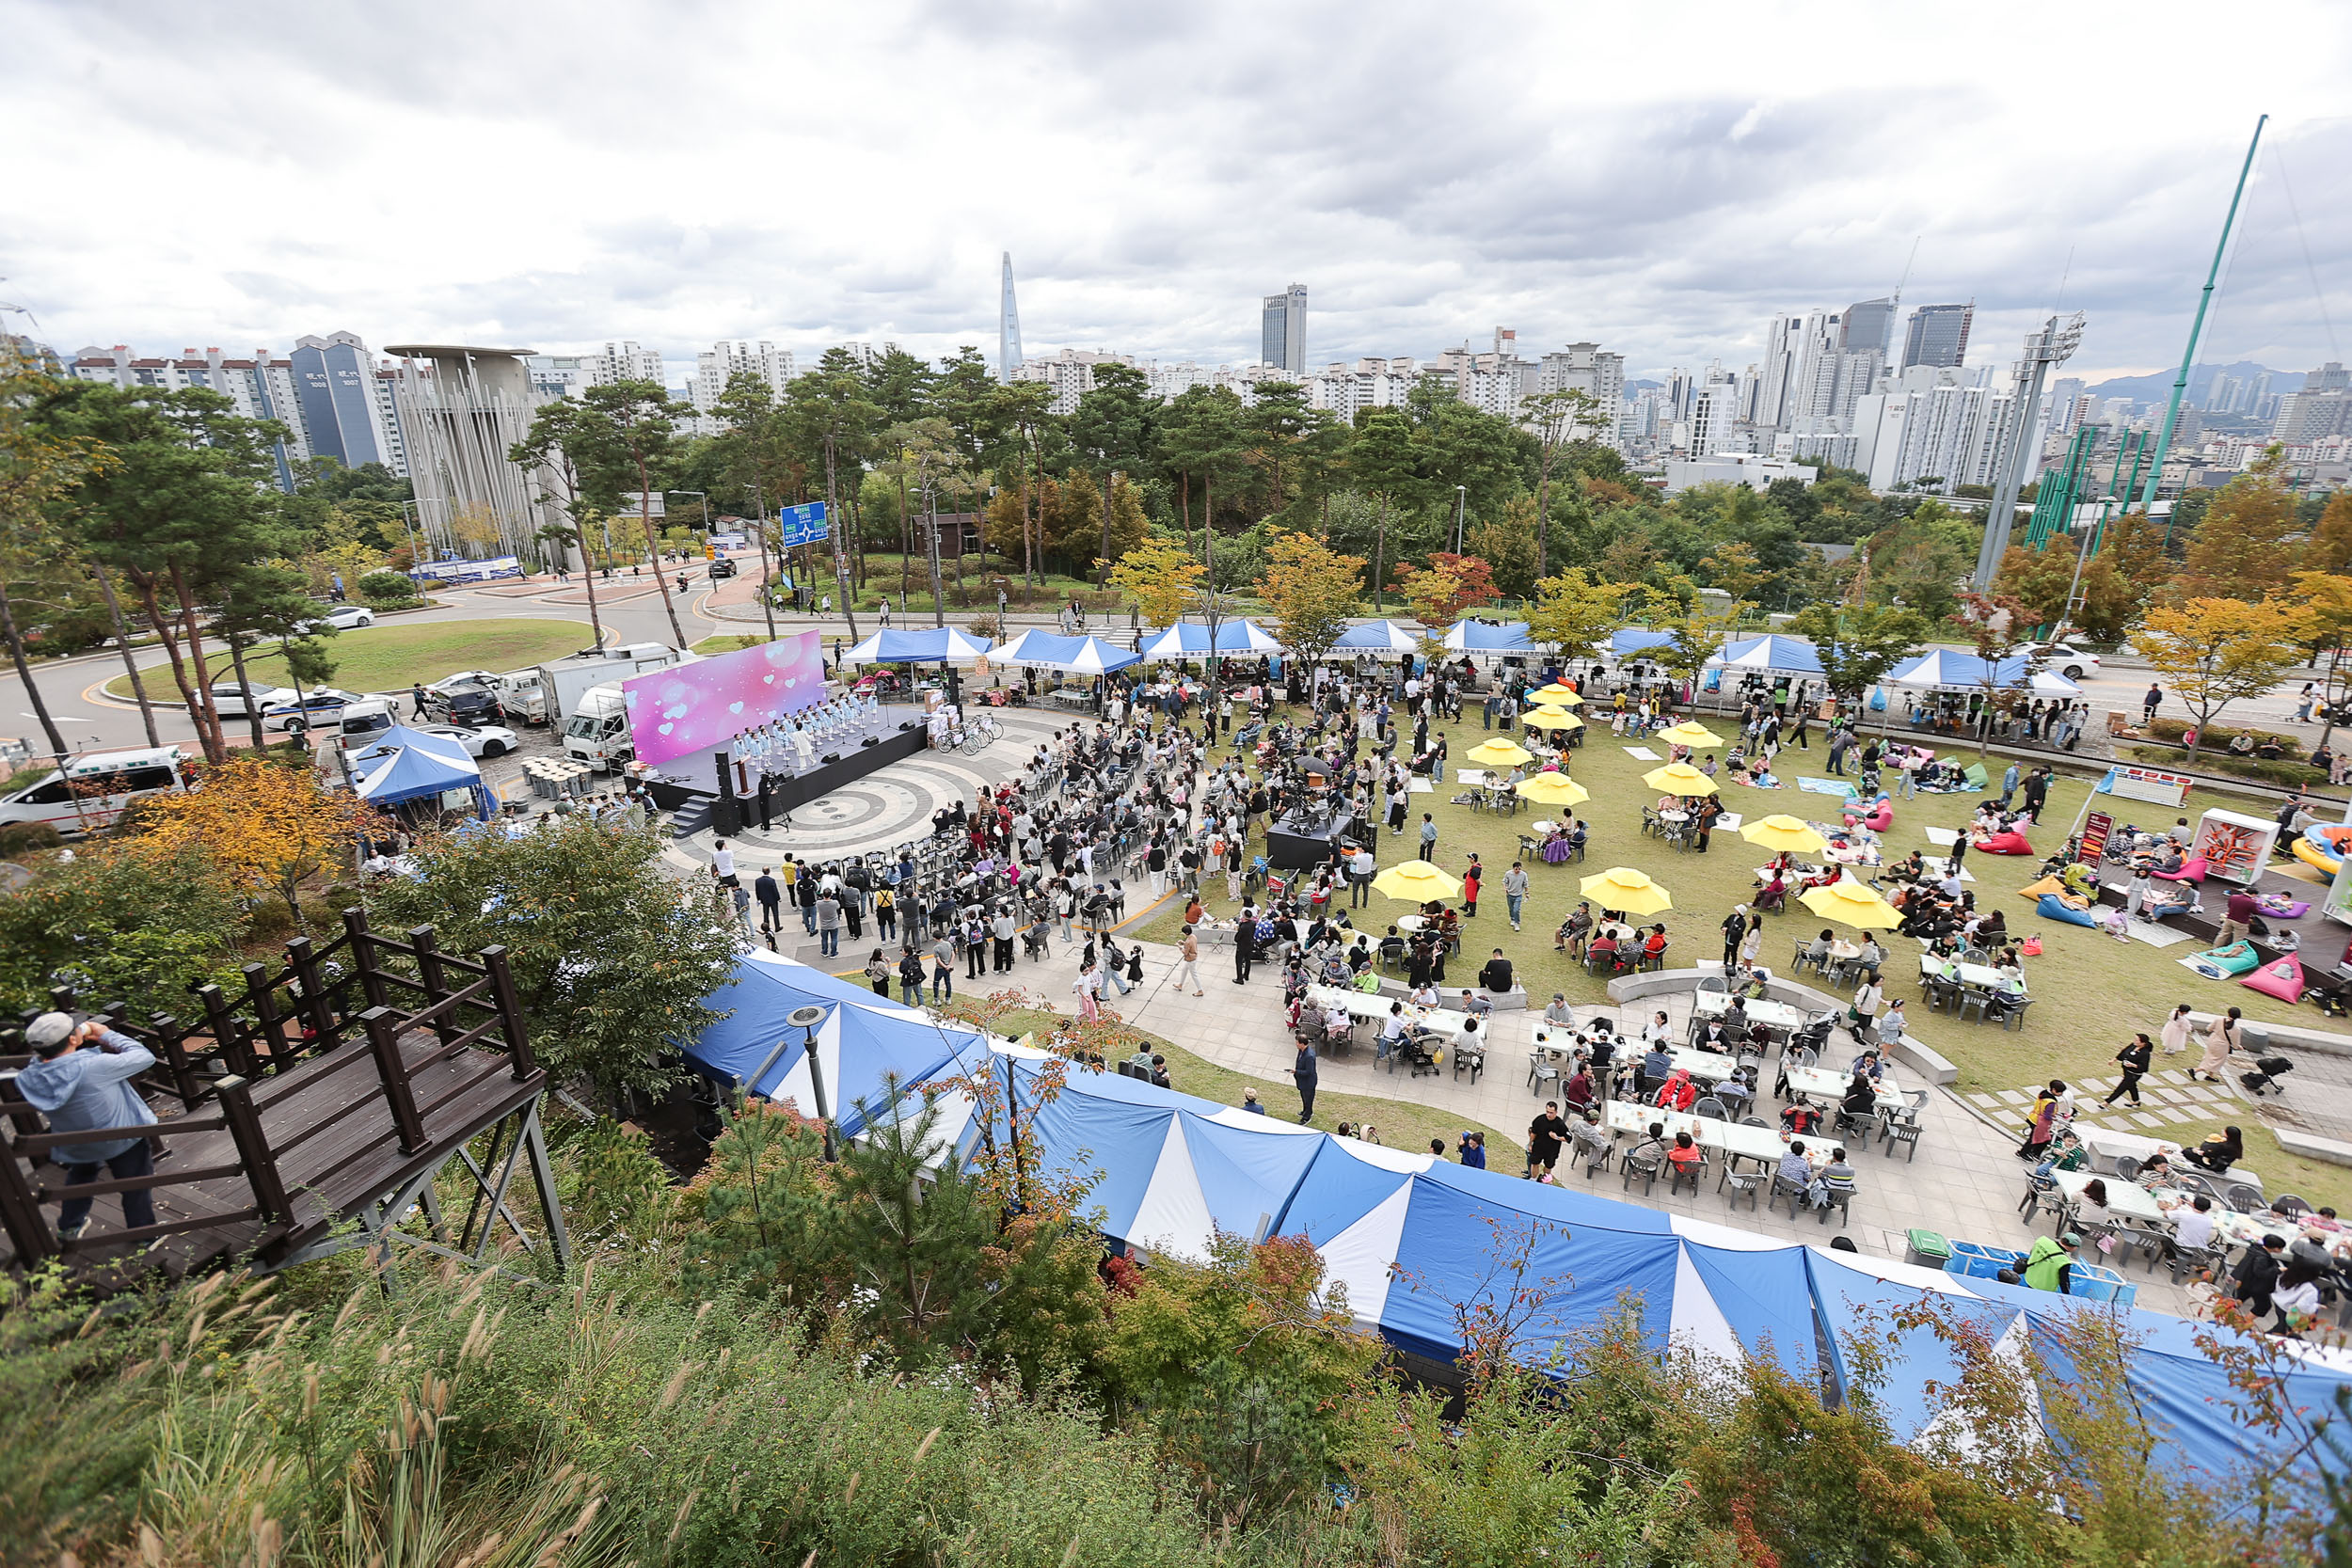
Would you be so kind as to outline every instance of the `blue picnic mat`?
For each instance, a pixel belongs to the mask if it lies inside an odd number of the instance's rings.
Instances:
[[[1857,791],[1853,785],[1842,780],[1808,777],[1801,777],[1798,783],[1803,791],[1830,795],[1851,800],[1856,797]]]

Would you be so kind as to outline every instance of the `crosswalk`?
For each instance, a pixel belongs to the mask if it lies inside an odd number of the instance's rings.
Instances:
[[[2188,1080],[2185,1069],[2171,1069],[2150,1073],[2140,1084],[2142,1105],[2135,1108],[2126,1097],[2108,1106],[2099,1101],[2118,1082],[2113,1076],[2069,1080],[2080,1106],[2074,1125],[2079,1130],[2095,1127],[2133,1132],[2224,1121],[2244,1103],[2233,1087]],[[2022,1125],[2041,1085],[2022,1088],[1963,1095],[1968,1103],[1995,1117],[2016,1117]]]

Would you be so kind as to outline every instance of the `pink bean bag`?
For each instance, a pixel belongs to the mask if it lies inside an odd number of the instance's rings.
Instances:
[[[2201,883],[2204,880],[2208,868],[2208,860],[2201,855],[2186,860],[2177,872],[2168,873],[2160,871],[2153,873],[2153,879],[2176,881],[2190,881]]]
[[[2035,852],[2023,833],[2011,831],[1972,841],[1972,847],[1979,852],[1991,854],[2030,856]]]
[[[2305,985],[2304,973],[2297,958],[2289,955],[2261,965],[2241,979],[2242,985],[2292,1004],[2298,1002]]]

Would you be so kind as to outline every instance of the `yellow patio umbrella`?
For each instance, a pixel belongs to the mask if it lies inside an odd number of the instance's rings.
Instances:
[[[1547,706],[1536,708],[1523,717],[1522,723],[1528,728],[1550,731],[1561,731],[1582,727],[1582,720],[1556,708]]]
[[[1565,774],[1554,771],[1545,771],[1524,780],[1515,787],[1515,792],[1520,800],[1547,805],[1573,806],[1590,800],[1589,792]]]
[[[1821,834],[1799,818],[1785,815],[1772,815],[1744,825],[1740,832],[1742,838],[1772,850],[1803,853],[1819,851],[1826,847],[1826,841]]]
[[[1508,738],[1498,736],[1488,740],[1470,750],[1467,754],[1469,760],[1484,765],[1494,766],[1517,766],[1532,761],[1532,753]]]
[[[1860,927],[1893,928],[1900,925],[1900,915],[1873,889],[1848,877],[1827,886],[1812,889],[1800,895],[1800,901],[1816,914]]]
[[[1656,737],[1674,745],[1694,748],[1703,747],[1720,747],[1725,743],[1724,739],[1695,721],[1687,720],[1671,727],[1656,733]]]
[[[1573,689],[1556,682],[1526,694],[1525,700],[1530,703],[1567,707],[1581,705],[1583,699]]]
[[[1714,780],[1696,768],[1685,763],[1675,763],[1654,769],[1643,776],[1643,783],[1665,794],[1679,796],[1697,796],[1717,794],[1717,785]]]
[[[1379,873],[1372,884],[1375,889],[1386,895],[1418,904],[1458,895],[1462,887],[1461,880],[1426,861],[1416,860],[1399,863]]]
[[[1638,914],[1657,913],[1673,908],[1671,896],[1666,889],[1653,881],[1646,873],[1634,868],[1614,867],[1597,875],[1581,879],[1581,891],[1605,909]]]

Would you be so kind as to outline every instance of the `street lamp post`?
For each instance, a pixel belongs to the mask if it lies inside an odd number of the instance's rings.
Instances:
[[[755,535],[757,545],[761,566],[760,598],[770,641],[774,641],[778,636],[774,621],[771,566],[767,545],[768,521],[765,514],[764,499],[758,481],[755,475],[750,482],[749,487],[755,505]]]
[[[1457,509],[1456,527],[1454,536],[1454,552],[1457,556],[1462,552],[1464,538],[1464,521],[1466,507],[1466,486],[1459,484],[1454,486],[1457,493]]]

